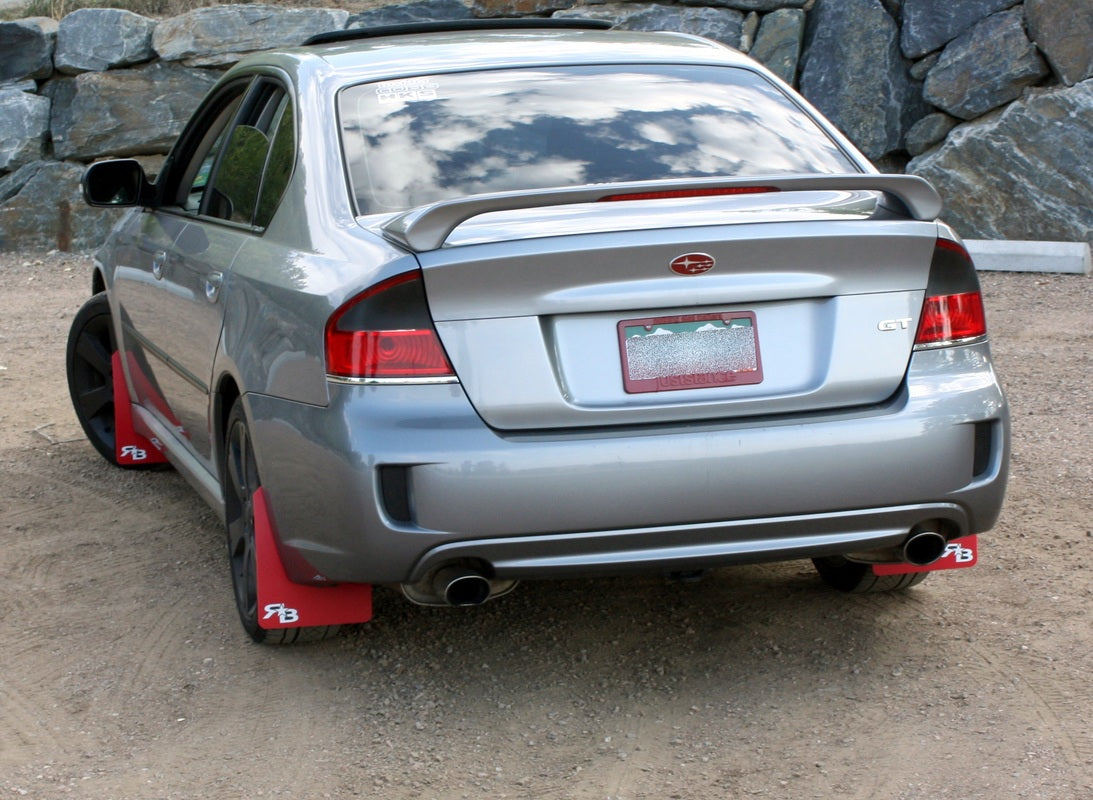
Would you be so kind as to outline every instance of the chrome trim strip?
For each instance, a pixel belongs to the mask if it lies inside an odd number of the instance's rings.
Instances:
[[[340,384],[357,386],[362,385],[370,386],[383,385],[428,385],[459,384],[459,379],[454,376],[420,377],[416,378],[409,377],[403,378],[362,378],[341,376],[326,374],[328,382]]]
[[[978,336],[968,337],[960,339],[946,340],[941,342],[922,344],[915,344],[912,351],[925,351],[941,349],[949,347],[979,344],[984,343],[988,341],[988,335],[984,334]]]
[[[738,564],[790,560],[893,547],[905,541],[912,526],[926,519],[942,519],[951,522],[960,537],[972,532],[966,510],[958,503],[922,503],[860,510],[614,530],[519,536],[452,541],[433,547],[421,556],[405,582],[416,582],[438,567],[472,557],[489,563],[496,577],[509,579],[577,576],[603,572],[620,575],[626,572],[687,570]]]

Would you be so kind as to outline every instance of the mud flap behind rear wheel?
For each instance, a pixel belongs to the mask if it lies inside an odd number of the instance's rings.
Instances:
[[[115,351],[112,356],[112,381],[114,409],[115,459],[117,464],[125,466],[148,466],[166,463],[166,458],[154,441],[137,432],[134,427],[131,403],[122,367],[120,351]]]
[[[947,545],[944,554],[936,561],[930,564],[921,566],[905,563],[877,563],[872,565],[873,574],[880,576],[928,572],[941,570],[967,568],[975,566],[978,560],[978,554],[977,535],[973,535],[951,540]]]
[[[258,621],[259,628],[269,630],[300,627],[328,626],[368,622],[372,618],[371,584],[348,583],[324,585],[305,585],[292,582],[285,571],[274,539],[274,526],[265,489],[261,487],[253,494]]]

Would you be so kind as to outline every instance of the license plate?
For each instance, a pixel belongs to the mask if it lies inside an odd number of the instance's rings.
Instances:
[[[759,383],[763,379],[755,314],[749,310],[720,313],[624,320],[617,323],[625,392],[630,393],[672,391]]]

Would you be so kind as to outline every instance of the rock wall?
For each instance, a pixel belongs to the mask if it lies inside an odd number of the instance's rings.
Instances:
[[[152,172],[198,102],[226,66],[252,50],[295,44],[316,32],[433,19],[515,16],[592,17],[632,30],[676,30],[713,38],[749,53],[797,88],[885,171],[918,173],[935,183],[947,202],[947,217],[970,238],[1052,239],[1093,242],[1093,0],[678,0],[671,2],[582,2],[578,0],[423,0],[350,14],[344,10],[255,5],[213,6],[159,21],[119,9],[81,9],[59,20],[35,18],[0,23],[0,249],[43,247],[82,250],[96,247],[108,229],[113,215],[83,206],[77,181],[85,164],[103,157],[138,156]]]

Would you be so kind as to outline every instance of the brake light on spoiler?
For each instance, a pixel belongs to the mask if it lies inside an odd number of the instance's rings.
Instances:
[[[720,196],[730,196],[778,192],[778,188],[767,186],[741,186],[716,188],[637,192],[608,195],[599,199],[599,202],[611,202],[645,200],[676,199],[686,198]]]

